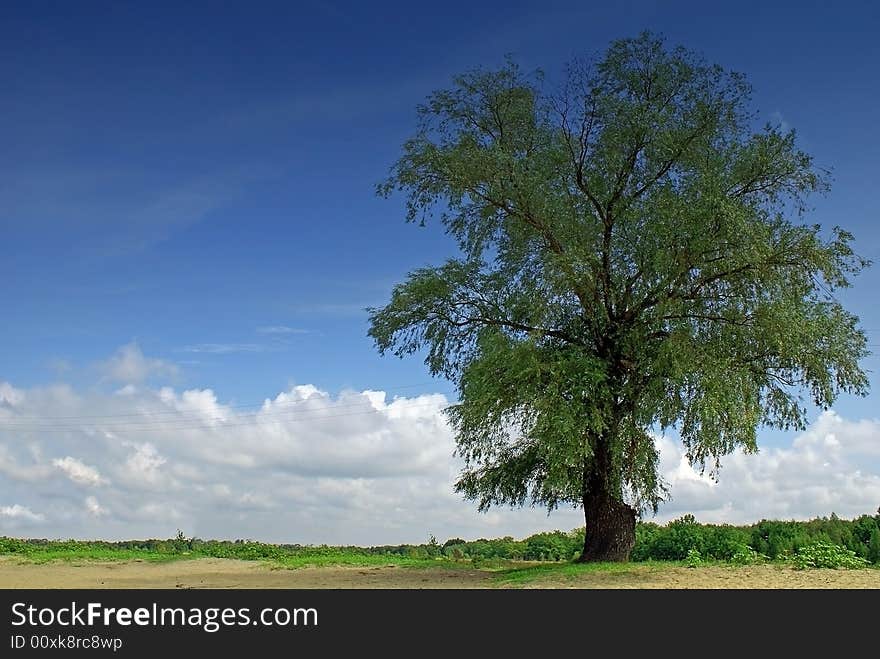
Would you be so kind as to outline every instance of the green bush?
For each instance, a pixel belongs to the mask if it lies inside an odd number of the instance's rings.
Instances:
[[[795,567],[799,569],[816,568],[835,568],[856,569],[865,567],[868,563],[865,559],[858,556],[851,550],[836,544],[820,541],[800,548],[795,555],[793,561]]]
[[[580,543],[570,534],[558,531],[541,533],[529,537],[525,541],[526,548],[523,557],[527,560],[546,560],[555,561],[572,559],[582,548],[582,539]]]
[[[690,549],[687,553],[685,560],[686,566],[690,568],[695,568],[701,565],[703,561],[700,552],[696,549]]]
[[[444,546],[443,552],[445,556],[454,560],[462,560],[465,556],[465,543],[462,541],[457,544],[449,544]]]
[[[647,540],[649,543],[648,547],[643,551],[645,558],[657,560],[684,560],[692,549],[702,553],[704,549],[703,527],[695,522],[693,515],[686,515],[681,518],[671,521],[664,527],[655,528]]]
[[[753,565],[760,564],[768,560],[768,556],[759,553],[752,548],[743,544],[738,547],[730,557],[728,560],[733,564],[742,566],[745,565]]]
[[[752,530],[750,546],[760,553],[765,554],[774,559],[785,553],[795,554],[799,549],[817,538],[811,538],[805,523],[762,520],[757,524],[753,526]]]
[[[748,548],[750,533],[744,529],[728,525],[702,525],[702,537],[703,555],[716,560],[729,561],[743,548]]]
[[[654,542],[656,537],[664,531],[664,528],[653,522],[639,522],[636,527],[636,538],[634,547],[631,553],[631,561],[644,561],[654,559]]]

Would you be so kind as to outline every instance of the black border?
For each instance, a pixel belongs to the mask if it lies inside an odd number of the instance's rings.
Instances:
[[[700,656],[723,655],[765,657],[771,650],[790,657],[792,652],[833,652],[833,657],[850,648],[876,653],[880,647],[880,591],[829,590],[318,590],[0,590],[0,607],[5,633],[0,642],[0,656],[11,657],[39,654],[105,656],[183,656],[192,652],[200,656],[295,656],[305,653],[329,656],[353,652],[375,656],[440,656],[444,657],[497,656],[599,656]],[[40,608],[68,606],[72,601],[133,608],[160,606],[211,608],[313,607],[318,610],[318,625],[305,627],[230,627],[211,633],[192,627],[132,627],[88,628],[12,626],[12,604],[22,601]],[[10,650],[11,636],[58,635],[121,637],[123,648],[115,654],[105,650]]]

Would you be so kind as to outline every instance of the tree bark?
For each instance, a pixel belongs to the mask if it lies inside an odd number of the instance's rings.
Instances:
[[[589,465],[585,465],[584,476],[583,499],[585,519],[585,537],[584,548],[577,562],[591,562],[606,561],[623,562],[628,561],[635,542],[636,511],[624,502],[610,486],[610,456],[605,442],[596,442],[594,458]]]

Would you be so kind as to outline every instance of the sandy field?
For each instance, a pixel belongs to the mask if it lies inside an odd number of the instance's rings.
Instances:
[[[450,588],[454,589],[512,587],[500,576],[487,571],[465,568],[353,567],[332,567],[289,569],[278,569],[261,562],[208,559],[156,563],[136,561],[126,562],[59,562],[43,564],[30,564],[0,559],[0,588],[317,588],[322,589],[355,588],[427,589]],[[513,587],[538,588],[710,589],[759,588],[863,588],[880,589],[880,570],[820,570],[798,571],[777,566],[731,567],[702,567],[698,568],[634,566],[624,571],[605,571],[587,572],[573,576],[556,575]]]
[[[453,570],[389,567],[336,567],[280,569],[261,562],[220,559],[199,559],[157,563],[141,561],[111,562],[56,562],[40,564],[22,563],[0,559],[0,588],[284,588],[471,588],[492,587],[491,573],[470,569]]]

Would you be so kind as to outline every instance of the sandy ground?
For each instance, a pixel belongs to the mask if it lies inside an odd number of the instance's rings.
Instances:
[[[505,586],[492,573],[473,569],[422,569],[395,567],[334,567],[289,569],[273,569],[264,563],[215,559],[206,559],[157,563],[139,561],[26,564],[0,559],[0,588],[315,588],[326,589],[349,588],[487,588]],[[634,566],[626,571],[584,573],[573,577],[556,576],[525,584],[526,588],[627,588],[631,589],[758,588],[865,588],[880,589],[880,570],[821,570],[799,571],[776,566],[679,568]]]
[[[630,589],[880,589],[880,570],[873,569],[859,570],[837,570],[825,569],[800,571],[779,566],[766,565],[742,567],[701,567],[697,568],[673,567],[654,568],[641,566],[622,572],[597,572],[581,574],[571,578],[547,579],[524,585],[527,588],[599,588]]]
[[[30,564],[0,559],[0,588],[292,588],[483,588],[492,586],[492,574],[472,569],[420,569],[393,567],[341,567],[278,569],[261,562],[220,559],[201,559],[157,563],[140,561],[122,562],[56,562],[41,564]]]

